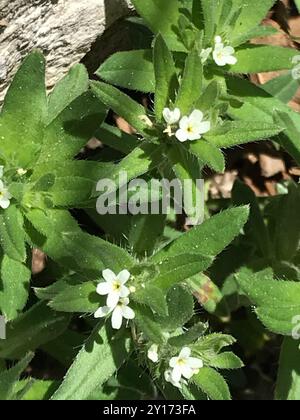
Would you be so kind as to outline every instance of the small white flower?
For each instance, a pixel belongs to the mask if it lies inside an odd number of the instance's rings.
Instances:
[[[10,201],[12,197],[8,190],[5,186],[3,182],[3,181],[0,180],[0,207],[3,209],[7,209],[10,205]]]
[[[98,284],[97,289],[97,293],[100,295],[108,295],[106,303],[107,307],[114,309],[118,303],[120,299],[127,297],[130,293],[129,289],[125,285],[130,278],[130,274],[128,270],[123,270],[117,275],[109,269],[107,269],[102,272],[103,279],[106,281]]]
[[[197,358],[191,357],[191,349],[185,346],[181,351],[178,357],[172,357],[169,363],[170,368],[172,368],[171,373],[171,378],[173,382],[178,384],[180,382],[182,375],[186,379],[190,379],[194,375],[203,367],[203,361]]]
[[[164,108],[163,112],[163,116],[165,120],[168,125],[173,125],[177,123],[180,119],[181,113],[179,108],[175,108],[174,110],[170,110],[169,108]]]
[[[28,171],[22,168],[18,168],[20,169],[17,169],[17,174],[20,176],[22,176],[26,174],[27,172]]]
[[[295,64],[295,65],[300,63],[300,55],[297,55],[292,58],[292,63]]]
[[[159,359],[158,354],[158,345],[154,344],[152,344],[147,353],[147,356],[153,363],[157,363]]]
[[[184,142],[188,140],[192,141],[200,139],[204,133],[206,133],[210,130],[211,126],[210,121],[203,121],[204,115],[200,110],[194,110],[189,117],[186,116],[181,119],[179,125],[180,129],[175,133],[176,137],[180,142]]]
[[[299,80],[300,78],[300,64],[299,64],[293,68],[292,71],[292,78],[295,80]]]
[[[0,165],[0,180],[3,176],[4,172],[4,166]]]
[[[172,377],[172,371],[169,369],[164,372],[164,374],[165,380],[170,383],[174,386],[180,389],[182,388],[182,385],[187,385],[187,381],[185,379],[181,378],[180,381],[174,381]]]
[[[213,53],[213,58],[215,62],[218,66],[234,65],[237,63],[237,59],[238,58],[234,57],[235,50],[233,47],[229,46],[224,46],[224,45],[220,36],[216,36],[218,37],[215,37],[215,47]]]
[[[123,318],[128,319],[126,320],[131,320],[135,318],[135,314],[133,310],[128,306],[129,302],[129,298],[124,298],[119,301],[117,305],[113,308],[107,306],[101,307],[95,312],[94,317],[96,318],[100,318],[105,317],[111,313],[112,313],[112,317],[111,320],[112,324],[112,328],[117,330],[121,328],[123,320]]]
[[[202,64],[205,64],[207,61],[212,51],[212,48],[208,48],[206,49],[202,49],[201,54],[200,52],[200,56]]]

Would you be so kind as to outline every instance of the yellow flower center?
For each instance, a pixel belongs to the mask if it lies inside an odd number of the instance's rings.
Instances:
[[[1,190],[0,194],[0,198],[1,200],[4,196],[4,194]]]
[[[121,285],[119,281],[115,281],[113,284],[113,291],[120,291],[121,287]]]
[[[193,133],[194,129],[193,131],[193,126],[189,125],[187,129],[187,130],[189,133]]]
[[[186,360],[181,358],[179,359],[178,359],[177,363],[179,366],[183,366],[186,365]]]

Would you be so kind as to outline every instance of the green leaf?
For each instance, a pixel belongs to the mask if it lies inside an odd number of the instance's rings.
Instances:
[[[152,342],[159,344],[164,344],[165,340],[162,329],[152,311],[149,307],[135,303],[133,307],[135,312],[135,322],[146,338]]]
[[[19,378],[22,373],[26,368],[33,358],[34,354],[29,352],[21,361],[11,368],[0,373],[0,400],[9,400],[13,399],[15,389]]]
[[[292,183],[289,186],[289,191],[288,195],[283,196],[280,202],[277,215],[274,238],[273,237],[277,257],[279,260],[292,261],[299,248],[300,238],[300,222],[299,218],[300,206],[300,186]]]
[[[162,290],[157,287],[153,286],[151,284],[141,288],[132,295],[132,299],[140,304],[148,305],[152,310],[153,312],[158,314],[162,316],[168,316],[168,309],[166,300],[165,295]]]
[[[266,16],[268,12],[274,4],[276,0],[261,0],[253,7],[253,0],[237,0],[236,5],[241,7],[241,13],[235,24],[234,28],[230,35],[230,40],[233,41],[249,31],[259,25]]]
[[[178,82],[177,79],[176,70],[174,62],[173,57],[161,35],[158,35],[155,41],[153,54],[154,54],[153,62],[154,62],[155,79],[156,83],[155,90],[155,113],[157,121],[162,121],[164,108],[169,106],[171,101],[174,101]]]
[[[295,0],[295,3],[297,8],[300,14],[300,0]]]
[[[120,130],[116,127],[111,126],[105,123],[104,122],[94,135],[100,139],[102,143],[112,148],[125,154],[127,154],[134,150],[138,146],[140,142],[137,137],[126,133]]]
[[[211,110],[216,103],[220,93],[220,84],[215,80],[213,80],[206,88],[200,97],[196,104],[195,108],[199,109],[203,112]]]
[[[278,111],[283,114],[286,114],[284,121],[286,128],[285,132],[280,135],[279,139],[281,143],[300,165],[300,152],[299,137],[296,126],[297,128],[300,124],[300,118],[299,113],[293,111],[288,106],[284,104],[278,99],[271,96],[262,89],[246,80],[240,78],[228,77],[227,80],[227,85],[229,92],[244,102],[238,105],[233,103],[229,110],[229,115],[235,119],[250,122],[251,124],[255,121],[274,125],[274,110]],[[280,121],[283,119],[281,114]]]
[[[7,324],[7,339],[0,342],[0,357],[11,359],[18,359],[22,357],[29,351],[34,350],[47,342],[52,340],[60,335],[68,326],[70,318],[64,314],[54,312],[43,303],[38,303],[25,312],[13,321]]]
[[[128,96],[120,91],[116,88],[107,84],[100,82],[91,82],[91,87],[93,92],[105,105],[113,110],[117,114],[122,117],[140,133],[146,135],[147,135],[147,131],[151,127],[145,118],[146,118],[146,111],[144,107],[136,102]]]
[[[180,285],[174,285],[168,292],[167,296],[168,312],[168,316],[159,318],[159,323],[163,329],[167,329],[173,331],[183,326],[192,318],[194,311],[194,301],[192,296],[189,291]]]
[[[26,260],[25,233],[23,227],[23,218],[22,214],[18,208],[12,203],[5,211],[0,214],[0,242],[3,250],[9,257],[18,261],[23,262]]]
[[[280,100],[285,103],[288,103],[295,96],[297,91],[299,87],[299,81],[292,78],[290,72],[289,73],[281,75],[272,79],[266,83],[261,86],[264,90],[273,96],[277,97]]]
[[[249,210],[247,206],[229,209],[212,217],[200,225],[195,227],[167,246],[153,257],[153,261],[159,261],[165,258],[175,257],[185,253],[187,249],[191,253],[200,255],[212,258],[219,254],[224,248],[226,248],[240,232],[247,220],[249,214]]]
[[[217,13],[217,11],[219,7],[219,1],[200,0],[198,1],[201,1],[202,9],[202,13],[204,25],[204,32],[205,36],[204,39],[206,44],[210,44],[213,38],[214,33],[218,18]]]
[[[185,67],[177,97],[175,106],[179,108],[182,115],[186,115],[190,113],[194,108],[195,102],[199,99],[200,93],[202,89],[202,78],[203,68],[200,57],[199,52],[194,48],[188,56],[185,63]]]
[[[92,137],[96,130],[101,124],[106,116],[106,109],[100,101],[90,92],[87,92],[77,98],[54,119],[47,127],[45,131],[43,146],[38,162],[41,163],[54,161],[64,161],[69,158],[73,158],[88,141]]]
[[[153,93],[155,90],[155,84],[154,69],[152,59],[152,50],[136,50],[134,51],[118,52],[114,54],[105,61],[96,72],[97,75],[105,81],[114,85],[129,89],[147,93],[149,92]]]
[[[239,369],[243,367],[244,365],[240,358],[235,355],[234,353],[230,352],[224,352],[215,356],[209,360],[209,365],[214,368],[219,369]]]
[[[25,389],[25,392],[21,400],[32,401],[49,400],[50,397],[57,388],[58,386],[58,382],[53,380],[35,380],[37,379],[31,381],[27,390]],[[25,387],[29,382],[23,380],[19,381],[18,385],[21,389]]]
[[[250,204],[250,214],[249,219],[245,227],[245,231],[253,240],[256,244],[261,253],[261,255],[268,259],[272,257],[272,250],[270,236],[258,203],[258,201],[253,191],[247,186],[239,181],[234,184],[232,195],[233,204],[237,205]]]
[[[29,287],[31,275],[31,270],[18,261],[13,260],[6,255],[4,255],[1,264],[1,268],[0,275],[1,273],[0,286],[0,310],[5,317],[9,321],[17,317],[17,316],[22,310],[26,304],[28,297]]]
[[[209,167],[217,172],[224,172],[225,168],[225,159],[222,152],[218,148],[211,144],[203,140],[199,140],[197,141],[191,142],[186,146],[190,153],[196,156],[204,165],[208,165]]]
[[[285,337],[283,342],[281,351],[278,374],[275,395],[276,400],[281,400],[285,401],[290,400],[300,400],[300,381],[299,358],[299,341],[292,338]]]
[[[152,31],[157,34],[161,33],[166,41],[170,49],[176,51],[184,51],[185,49],[181,42],[178,40],[178,36],[174,28],[178,21],[180,14],[180,10],[182,7],[182,2],[179,0],[174,0],[167,2],[164,0],[133,0],[132,2],[140,16],[142,16],[145,21]]]
[[[132,226],[129,233],[128,241],[132,249],[133,254],[137,255],[139,257],[143,258],[152,254],[155,247],[157,243],[160,239],[163,233],[166,218],[166,214],[154,214],[144,215],[140,214],[133,217],[132,222]]]
[[[211,143],[215,146],[219,148],[228,148],[233,146],[250,142],[257,141],[265,139],[270,138],[280,133],[284,129],[280,125],[270,124],[259,121],[236,121],[232,122],[226,122],[221,126],[214,130],[204,135],[205,139]]]
[[[51,92],[48,97],[48,116],[47,118],[48,124],[51,122],[66,108],[78,97],[88,90],[89,80],[88,73],[84,65],[80,64],[75,64],[69,71],[55,86]]]
[[[292,60],[295,55],[295,50],[291,48],[287,48],[275,46],[253,45],[246,45],[236,51],[235,55],[238,61],[237,64],[230,67],[230,71],[234,73],[254,73],[284,70],[292,69],[294,65]]]
[[[38,52],[32,52],[25,60],[15,76],[13,81],[6,95],[0,119],[1,155],[14,166],[26,168],[28,164],[34,161],[34,156],[40,147],[41,137],[45,123],[47,108],[45,84],[45,61],[43,55]],[[36,111],[32,112],[33,108]]]
[[[200,322],[191,327],[187,332],[178,336],[172,337],[168,340],[168,343],[172,346],[178,347],[181,348],[192,343],[205,333],[208,327],[208,325]]]
[[[182,254],[178,254],[168,257],[164,256],[158,261],[156,257],[151,261],[157,264],[157,269],[158,273],[152,281],[151,284],[165,291],[174,285],[181,282],[198,273],[207,269],[212,263],[213,259],[207,256],[204,256],[198,253],[192,253],[183,252]]]
[[[252,275],[247,272],[240,272],[236,278],[243,291],[244,291],[255,306],[255,311],[258,317],[267,328],[273,332],[284,335],[291,336],[293,332],[294,326],[293,321],[294,317],[300,314],[300,283],[295,282],[274,280],[271,272],[268,270]]]
[[[207,367],[203,367],[205,368],[200,369],[198,374],[193,376],[191,380],[194,384],[198,387],[212,400],[231,400],[230,392],[227,384],[223,377],[217,372],[213,369]]]
[[[54,400],[86,400],[89,396],[92,393],[103,384],[117,371],[130,355],[131,351],[130,340],[126,332],[113,333],[110,328],[103,326],[103,323],[99,323],[95,328],[91,335],[84,346],[79,352],[75,360],[66,375],[63,382],[52,398]]]

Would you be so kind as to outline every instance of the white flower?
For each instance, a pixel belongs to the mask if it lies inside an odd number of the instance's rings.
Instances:
[[[152,344],[147,353],[147,356],[153,363],[157,363],[159,359],[158,354],[158,345],[154,344]]]
[[[300,78],[300,64],[299,64],[293,68],[292,71],[292,76],[294,80],[299,80]]]
[[[172,371],[169,369],[164,372],[164,374],[165,380],[170,383],[174,386],[180,389],[182,388],[182,385],[187,385],[187,381],[182,378],[181,377],[180,381],[174,381],[172,377]]]
[[[101,307],[95,312],[94,317],[96,318],[100,318],[105,317],[111,313],[112,313],[112,317],[111,320],[112,324],[112,328],[117,330],[121,328],[123,320],[123,318],[128,319],[126,320],[131,320],[135,318],[135,314],[133,310],[128,306],[129,302],[129,298],[122,298],[124,299],[120,299],[120,300],[114,308],[106,306],[102,307]]]
[[[207,61],[212,51],[212,48],[208,48],[206,49],[202,49],[201,54],[200,52],[200,56],[202,64],[205,64]]]
[[[2,178],[4,173],[4,166],[0,165],[0,178]]]
[[[195,374],[203,367],[203,361],[197,358],[191,357],[191,349],[185,346],[181,351],[178,357],[174,357],[170,359],[169,365],[172,369],[171,374],[171,378],[174,383],[179,383],[182,376],[186,379],[189,379]]]
[[[105,282],[99,283],[96,290],[99,295],[108,295],[106,303],[107,307],[114,309],[118,303],[121,298],[127,297],[130,293],[129,289],[125,285],[129,279],[130,275],[129,271],[125,270],[122,271],[117,275],[109,269],[107,269],[102,272],[103,279],[104,277]]]
[[[3,182],[3,181],[0,180],[0,207],[3,209],[7,209],[10,205],[10,200],[12,197],[8,190],[5,186]]]
[[[170,110],[169,108],[164,108],[163,112],[163,116],[165,120],[168,125],[173,125],[177,123],[180,119],[181,113],[179,108],[175,108],[174,110]]]
[[[203,113],[199,110],[194,110],[189,117],[186,116],[181,119],[179,125],[180,129],[175,133],[176,137],[180,142],[184,142],[188,140],[192,141],[200,139],[202,134],[206,133],[210,130],[211,126],[210,121],[203,121],[203,117],[204,117]]]
[[[229,46],[224,46],[222,39],[220,36],[216,36],[218,37],[215,37],[215,47],[213,52],[213,56],[215,63],[219,66],[234,65],[237,63],[237,59],[238,58],[234,57],[235,50],[233,47]]]
[[[18,168],[20,169],[17,169],[17,174],[20,176],[22,176],[26,174],[27,172],[28,171],[22,168]]]

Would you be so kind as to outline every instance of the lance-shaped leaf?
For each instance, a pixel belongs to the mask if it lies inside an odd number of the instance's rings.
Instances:
[[[131,125],[141,134],[147,136],[147,133],[151,127],[151,122],[146,115],[146,111],[144,107],[132,99],[127,95],[116,88],[110,85],[100,82],[91,82],[92,91],[107,107],[112,109],[116,114],[122,117]]]
[[[131,352],[131,341],[126,331],[115,333],[108,327],[104,327],[102,322],[97,325],[89,338],[83,347],[79,352],[75,360],[66,375],[63,382],[53,396],[51,400],[86,400],[93,392],[107,381],[122,365],[127,359]]]
[[[193,376],[191,380],[194,384],[198,387],[212,400],[231,400],[231,395],[227,384],[224,378],[217,372],[215,370],[208,367],[203,367],[205,368],[200,369],[198,374]]]
[[[235,5],[241,7],[241,13],[235,24],[234,28],[230,35],[230,40],[234,41],[235,39],[248,32],[255,27],[261,23],[261,22],[266,16],[268,12],[274,4],[276,0],[260,0],[253,8],[253,1],[251,0],[243,1],[245,0],[235,0]]]
[[[20,262],[12,259],[5,255],[4,255],[1,261],[0,270],[1,277],[0,282],[0,312],[5,316],[8,321],[13,320],[22,310],[26,304],[28,298],[29,286],[31,275],[31,271],[24,265]]]
[[[284,129],[278,124],[270,124],[259,121],[235,121],[233,122],[225,122],[222,126],[218,127],[213,131],[209,132],[204,135],[205,139],[215,146],[219,148],[226,148],[231,147],[235,145],[247,143],[253,141],[264,140],[262,139],[270,138],[280,133]]]
[[[22,373],[26,368],[33,358],[34,354],[29,352],[25,357],[12,367],[11,368],[0,373],[0,400],[9,400],[13,399],[14,395],[17,390],[18,381]]]
[[[256,46],[252,45],[248,45],[236,51],[237,64],[230,67],[230,71],[234,73],[253,73],[266,72],[280,70],[292,69],[294,65],[292,60],[295,55],[295,50],[291,48],[286,48],[275,46],[266,46],[262,45]]]
[[[48,109],[47,124],[51,123],[58,115],[78,97],[88,90],[89,82],[89,78],[88,73],[84,65],[80,64],[75,64],[69,71],[55,86],[48,96]]]
[[[151,30],[156,34],[161,33],[168,45],[170,49],[177,51],[184,51],[185,49],[179,39],[178,35],[174,29],[174,24],[176,25],[180,16],[180,11],[182,7],[182,2],[179,0],[174,0],[166,2],[165,0],[132,0],[135,8],[139,14],[145,21]]]
[[[292,338],[286,337],[283,342],[281,352],[279,364],[279,368],[276,386],[275,396],[276,400],[281,400],[285,401],[290,400],[300,400],[300,382],[299,359],[299,348],[300,344],[298,340]]]
[[[202,87],[202,75],[203,69],[199,53],[195,48],[188,56],[186,60],[185,67],[177,97],[176,101],[176,105],[180,110],[182,115],[185,115],[189,113],[193,110],[194,105],[199,98]]]
[[[152,51],[150,50],[138,50],[134,51],[118,52],[107,59],[99,68],[96,73],[98,76],[107,82],[120,87],[128,89],[135,90],[147,93],[155,91],[155,82],[153,62]]]
[[[164,108],[169,106],[170,102],[175,100],[175,95],[178,85],[176,70],[174,62],[173,57],[161,35],[158,35],[155,41],[153,55],[154,53],[153,61],[154,63],[155,79],[156,84],[155,89],[155,113],[157,121],[162,121]]]
[[[100,101],[89,91],[77,98],[54,119],[46,128],[44,137],[43,148],[38,163],[53,161],[64,160],[71,158],[78,154],[80,150],[88,141],[93,135],[98,127],[103,121],[107,113],[106,109]]]
[[[225,159],[223,153],[214,145],[205,141],[205,140],[201,139],[201,140],[191,142],[185,146],[187,150],[199,159],[203,165],[208,165],[209,167],[217,172],[224,172],[225,168]]]
[[[41,302],[31,307],[31,309],[21,315],[13,321],[7,324],[7,339],[0,342],[0,357],[11,359],[18,359],[24,356],[29,351],[34,350],[45,343],[54,339],[60,335],[67,327],[70,321],[70,317],[62,313],[55,312],[48,308],[45,303]]]
[[[47,107],[45,83],[45,61],[43,55],[38,52],[32,52],[25,60],[15,76],[13,81],[6,95],[0,119],[1,155],[15,166],[25,167],[34,161],[40,146],[43,135],[43,130],[46,118]]]
[[[128,134],[122,131],[116,127],[103,123],[100,127],[95,134],[96,137],[100,139],[102,143],[112,148],[125,154],[129,153],[137,147],[139,146],[140,142],[136,136]]]
[[[8,209],[4,212],[0,214],[0,242],[3,249],[7,256],[18,261],[23,262],[26,260],[25,233],[23,227],[23,218],[22,214],[15,204],[11,204]]]
[[[262,84],[262,88],[271,95],[276,97],[283,102],[287,103],[294,98],[299,87],[299,80],[295,80],[290,73],[281,75],[272,79],[266,83]]]
[[[253,303],[255,306],[255,311],[258,317],[267,328],[273,332],[284,335],[291,336],[295,327],[293,323],[294,317],[300,314],[300,283],[296,282],[275,280],[271,271],[268,270],[252,275],[248,272],[240,272],[237,276],[237,280],[242,289]]]

